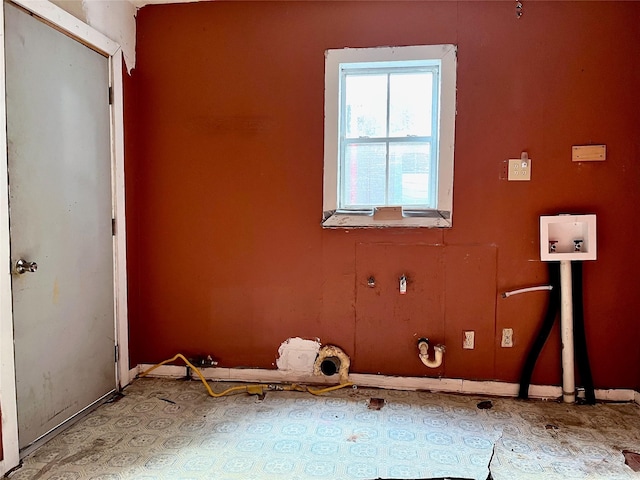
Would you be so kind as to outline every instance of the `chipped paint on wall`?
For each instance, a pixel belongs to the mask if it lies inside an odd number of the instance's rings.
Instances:
[[[278,350],[279,356],[276,361],[277,368],[280,370],[312,374],[315,361],[321,346],[319,339],[312,340],[308,340],[297,337],[288,339],[282,343]]]

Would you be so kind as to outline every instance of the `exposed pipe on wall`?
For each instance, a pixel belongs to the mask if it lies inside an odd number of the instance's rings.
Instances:
[[[571,260],[560,260],[560,285],[561,309],[560,316],[562,349],[561,353],[562,363],[562,385],[563,401],[566,403],[575,403],[576,394],[575,383],[574,345],[573,326],[573,300],[572,285]]]
[[[562,382],[563,400],[567,403],[572,403],[576,401],[576,395],[574,367],[576,363],[585,389],[585,403],[592,404],[596,403],[594,386],[589,362],[584,321],[584,314],[582,288],[582,266],[580,261],[572,262],[568,260],[557,262],[548,262],[549,280],[551,286],[548,307],[544,320],[525,361],[520,382],[519,398],[527,399],[531,379],[535,364],[551,331],[559,310],[561,314],[562,358]]]
[[[560,284],[560,271],[558,262],[548,262],[549,282],[554,288],[550,292],[547,309],[543,322],[527,356],[522,371],[518,398],[525,399],[529,399],[529,388],[534,368],[537,360],[552,329],[560,304],[560,294],[559,290]]]
[[[593,406],[596,402],[594,384],[587,349],[586,333],[584,321],[584,307],[582,277],[582,262],[578,261],[572,265],[572,271],[573,313],[573,318],[575,345],[575,356],[579,374],[584,387],[585,395],[585,403]]]
[[[418,343],[419,357],[424,365],[430,368],[437,368],[441,366],[443,360],[443,356],[445,351],[445,346],[441,344],[434,346],[435,355],[435,359],[430,359],[428,351],[429,345],[429,340],[426,338],[419,338]]]
[[[502,293],[502,298],[507,298],[507,297],[519,294],[532,292],[539,291],[552,290],[554,286],[550,285],[545,285],[541,286],[537,286],[524,288],[506,292]]]

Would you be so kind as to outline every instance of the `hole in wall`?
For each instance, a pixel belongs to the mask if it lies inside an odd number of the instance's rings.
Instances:
[[[640,454],[632,451],[627,450],[623,450],[622,452],[625,458],[625,464],[631,468],[635,472],[640,472]]]
[[[328,357],[323,360],[320,365],[320,369],[322,373],[326,376],[330,376],[335,375],[339,371],[341,364],[340,358],[333,356],[335,357]]]

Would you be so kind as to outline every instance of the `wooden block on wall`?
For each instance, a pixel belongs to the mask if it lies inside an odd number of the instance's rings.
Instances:
[[[606,160],[606,145],[588,145],[584,146],[572,146],[572,162],[595,161],[602,161]]]
[[[402,207],[378,207],[374,209],[374,220],[395,220],[402,219],[403,217]]]

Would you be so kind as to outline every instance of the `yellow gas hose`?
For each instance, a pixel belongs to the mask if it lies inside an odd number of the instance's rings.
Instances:
[[[249,385],[232,387],[220,393],[214,392],[198,368],[193,365],[184,355],[178,353],[172,358],[165,360],[142,372],[137,376],[142,377],[146,376],[158,367],[174,361],[181,358],[198,376],[206,388],[210,396],[216,398],[224,396],[234,392],[244,392],[255,395],[264,395],[264,391],[294,391],[307,392],[314,395],[318,395],[350,386],[355,385],[352,383],[345,383],[321,389],[314,389],[296,384],[282,385],[255,384]]]

